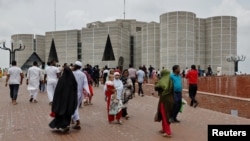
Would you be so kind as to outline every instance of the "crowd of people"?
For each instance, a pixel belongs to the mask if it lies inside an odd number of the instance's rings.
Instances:
[[[172,68],[172,72],[171,74],[169,70],[165,69],[162,70],[160,75],[160,79],[156,82],[155,87],[155,91],[159,92],[158,93],[159,99],[157,111],[155,115],[155,119],[153,119],[157,122],[162,122],[162,128],[160,131],[164,137],[170,137],[172,136],[172,132],[170,126],[171,123],[179,123],[180,121],[177,117],[180,112],[182,112],[183,101],[184,101],[182,97],[183,86],[182,81],[183,77],[187,79],[188,79],[189,87],[189,96],[191,100],[190,105],[191,106],[195,108],[199,104],[195,97],[196,97],[197,90],[198,88],[197,84],[198,78],[198,70],[197,70],[195,65],[191,65],[191,70],[186,71],[184,77],[181,73],[179,65],[174,65]]]
[[[8,69],[6,68],[2,68],[4,69],[0,68],[0,79],[4,77],[2,76],[7,76]]]
[[[48,62],[46,68],[44,63],[40,68],[35,60],[33,63],[33,66],[28,69],[25,76],[23,72],[18,66],[16,61],[12,61],[11,66],[8,70],[5,86],[9,86],[10,92],[10,96],[13,105],[17,105],[17,99],[18,95],[19,85],[22,85],[23,79],[26,77],[27,90],[29,91],[30,95],[29,103],[37,103],[38,101],[37,96],[39,91],[44,92],[46,87],[48,97],[49,105],[51,105],[51,111],[50,115],[55,118],[48,124],[52,128],[60,129],[63,131],[68,131],[71,123],[76,124],[72,127],[75,129],[81,129],[80,123],[79,108],[83,101],[84,97],[93,97],[93,91],[90,86],[88,78],[86,74],[82,68],[82,64],[80,61],[76,61],[72,67],[65,65],[60,69],[56,66],[56,62],[54,61]],[[83,95],[84,91],[86,95]]]
[[[198,72],[195,65],[191,65],[191,70],[188,70],[183,77],[180,70],[180,66],[174,65],[171,72],[163,67],[161,71],[155,69],[150,65],[147,71],[145,65],[141,66],[137,69],[130,65],[128,69],[121,70],[119,67],[113,68],[109,68],[106,66],[100,70],[98,65],[93,67],[88,64],[83,66],[81,62],[77,61],[73,64],[68,65],[65,63],[62,67],[57,65],[54,59],[45,66],[44,62],[40,67],[36,61],[33,62],[33,66],[29,68],[25,76],[22,71],[17,65],[16,61],[12,61],[12,65],[8,70],[5,86],[9,85],[10,91],[10,95],[13,105],[17,105],[17,100],[19,85],[21,85],[26,75],[26,78],[27,89],[30,94],[29,103],[38,103],[37,97],[39,90],[42,92],[47,92],[49,105],[51,105],[51,111],[50,116],[54,118],[48,125],[53,129],[59,129],[65,132],[69,131],[72,123],[73,125],[73,129],[79,130],[81,128],[79,108],[85,105],[92,105],[92,99],[94,95],[94,91],[93,87],[99,87],[100,83],[103,85],[104,95],[107,107],[107,119],[110,124],[114,123],[122,124],[122,118],[129,119],[130,117],[128,113],[129,101],[135,97],[136,91],[136,83],[138,84],[137,93],[139,97],[144,97],[143,84],[155,79],[155,91],[157,91],[159,96],[159,101],[157,111],[155,117],[155,121],[162,122],[162,129],[160,131],[164,137],[169,137],[172,135],[170,125],[172,123],[179,123],[178,114],[182,107],[183,98],[182,97],[182,80],[184,76],[189,81],[189,96],[191,100],[190,106],[197,107],[199,103],[195,98],[197,90]]]
[[[189,84],[189,96],[191,100],[190,106],[196,108],[199,104],[195,97],[198,89],[197,82],[198,84],[199,71],[197,70],[195,65],[192,65],[190,70],[186,71],[184,76],[182,75],[181,70],[179,65],[174,65],[172,68],[172,73],[168,70],[163,67],[161,71],[157,71],[150,65],[149,70],[146,69],[145,65],[140,66],[138,70],[134,68],[131,64],[128,69],[124,70],[122,74],[123,77],[120,77],[120,71],[116,69],[108,69],[106,66],[103,71],[103,81],[105,85],[105,99],[107,102],[108,120],[111,124],[116,118],[117,123],[121,124],[121,116],[129,117],[127,111],[127,106],[123,106],[124,102],[122,98],[124,95],[124,90],[122,94],[122,87],[127,88],[133,88],[129,90],[132,95],[126,95],[129,97],[126,99],[131,99],[135,93],[135,81],[138,85],[138,96],[144,96],[143,88],[142,85],[150,80],[155,80],[155,89],[158,93],[159,99],[157,111],[155,117],[155,122],[162,122],[162,128],[160,131],[164,137],[171,137],[172,134],[170,126],[171,123],[179,123],[178,114],[182,111],[184,99],[182,98],[183,84],[183,78],[187,79]],[[126,83],[124,83],[124,75],[125,77]],[[120,99],[117,102],[116,99]]]

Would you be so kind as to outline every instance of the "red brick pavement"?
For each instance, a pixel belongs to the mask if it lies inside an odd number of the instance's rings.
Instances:
[[[106,104],[104,100],[103,87],[95,88],[94,89],[93,105],[85,106],[80,109],[82,130],[78,131],[71,129],[69,133],[66,134],[50,129],[47,124],[53,119],[49,115],[50,111],[50,107],[48,103],[47,93],[39,93],[38,99],[38,103],[29,103],[29,96],[26,85],[24,84],[20,87],[17,105],[12,105],[10,101],[8,87],[4,87],[5,79],[1,79],[0,82],[0,141],[48,141],[78,141],[82,140],[87,141],[107,141],[111,140],[116,141],[161,141],[165,140],[176,141],[207,141],[207,124],[246,124],[250,123],[250,119],[243,118],[199,108],[192,108],[186,105],[183,112],[178,115],[179,119],[181,122],[177,124],[171,124],[173,134],[172,138],[162,137],[158,132],[161,128],[161,124],[152,121],[156,110],[158,99],[149,95],[151,94],[151,90],[145,90],[146,96],[142,97],[137,96],[130,101],[128,107],[128,111],[131,118],[128,120],[123,119],[123,125],[113,124],[108,124],[106,112]]]

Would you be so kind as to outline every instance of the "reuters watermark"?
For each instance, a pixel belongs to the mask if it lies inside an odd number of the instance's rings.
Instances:
[[[208,125],[208,141],[221,140],[227,139],[231,139],[239,141],[250,141],[250,125]]]

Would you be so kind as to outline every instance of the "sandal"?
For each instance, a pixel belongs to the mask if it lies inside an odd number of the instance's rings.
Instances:
[[[81,126],[80,125],[76,125],[72,127],[73,129],[80,130],[81,128]]]
[[[165,132],[162,130],[158,130],[160,131],[158,132],[163,134]]]
[[[118,119],[117,124],[121,124],[120,125],[123,123],[121,122],[123,121],[119,120]]]
[[[128,114],[127,116],[126,114],[125,119],[128,120],[129,118]]]
[[[62,128],[62,130],[60,131],[64,132],[62,133],[69,132],[70,128],[71,127],[65,127],[67,128]]]
[[[164,137],[171,137],[171,135],[164,133],[161,135]]]

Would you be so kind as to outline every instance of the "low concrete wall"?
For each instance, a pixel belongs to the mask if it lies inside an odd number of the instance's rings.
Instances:
[[[200,107],[216,111],[228,114],[232,114],[232,110],[238,111],[237,116],[248,118],[250,118],[250,114],[249,110],[250,104],[250,99],[248,98],[244,98],[229,96],[218,94],[209,93],[203,92],[198,91],[196,98],[199,102],[199,107]],[[187,94],[188,90],[184,89],[184,91],[186,94],[184,96],[185,100],[187,100],[189,104],[190,103],[190,99]]]
[[[241,75],[237,76],[218,76],[204,77],[200,77],[199,79],[198,86],[198,90],[204,92],[219,94],[230,96],[240,97],[245,98],[250,98],[250,75]],[[187,84],[185,79],[184,82],[184,87],[187,88]]]
[[[198,107],[204,108],[224,113],[228,114],[232,114],[231,113],[232,110],[236,110],[238,112],[237,116],[248,118],[250,118],[250,114],[249,110],[250,104],[250,98],[244,98],[246,97],[250,97],[248,93],[250,93],[247,88],[250,83],[250,76],[230,76],[227,78],[223,76],[223,77],[209,77],[200,78],[199,85],[199,90],[197,93],[196,99],[200,102],[199,103]],[[152,83],[144,83],[143,86],[144,94],[156,97],[158,97],[157,93],[154,89],[154,84]],[[183,80],[184,87],[183,92],[183,98],[189,103],[190,103],[190,99],[188,95],[188,92],[186,80]],[[228,83],[228,86],[222,86],[222,84],[219,85],[213,84],[211,83],[218,83],[219,81]],[[242,86],[235,86],[231,85],[236,82],[228,82],[230,81],[237,81],[237,84]],[[232,91],[237,89],[235,87],[238,89],[244,89],[238,93],[235,93],[238,91]],[[205,87],[207,91],[213,91],[211,92],[202,92],[201,89],[205,90]],[[217,94],[214,92],[224,92],[224,94]],[[136,94],[138,91],[137,85],[136,84]],[[224,89],[224,91],[219,91],[220,88]],[[225,95],[227,90],[229,95]],[[204,83],[205,84],[207,85],[203,87]],[[238,95],[236,96],[231,96],[233,95]],[[245,93],[242,92],[245,91]],[[230,83],[230,88],[229,86]],[[231,90],[232,92],[229,91]]]

